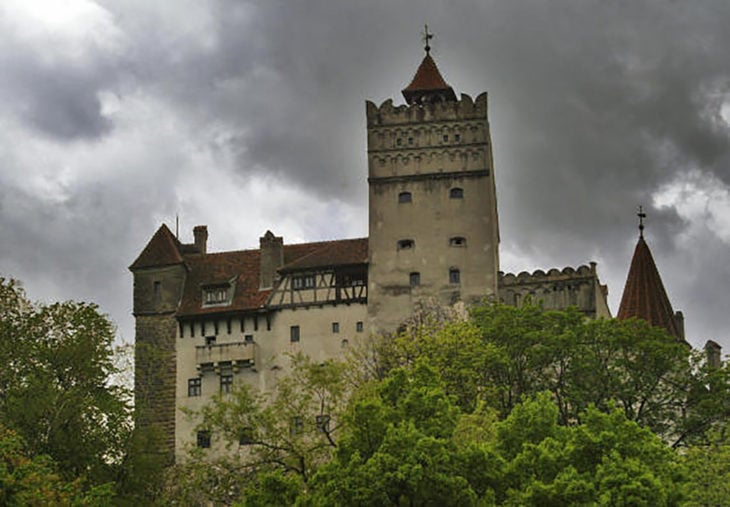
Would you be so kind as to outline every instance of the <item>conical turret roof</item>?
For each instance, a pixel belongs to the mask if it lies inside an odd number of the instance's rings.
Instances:
[[[150,267],[160,267],[170,265],[179,264],[183,262],[183,258],[180,252],[180,243],[164,223],[152,237],[142,252],[130,267],[131,270]]]
[[[684,339],[662,281],[650,250],[642,234],[639,238],[633,256],[617,317],[619,319],[640,318],[655,326],[662,327],[679,340]]]
[[[453,101],[457,100],[456,96],[451,86],[446,83],[433,59],[427,51],[411,82],[402,92],[405,99],[408,104],[428,102]]]

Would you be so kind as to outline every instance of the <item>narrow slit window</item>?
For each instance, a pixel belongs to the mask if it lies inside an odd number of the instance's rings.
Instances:
[[[456,236],[449,239],[449,245],[453,247],[465,247],[466,245],[466,238],[460,236]]]
[[[290,327],[290,340],[292,343],[299,342],[300,340],[300,327],[297,325]]]
[[[356,332],[360,333],[363,332],[364,328],[363,322],[361,321],[357,321],[356,324]]]
[[[335,334],[340,332],[340,329],[339,322],[333,322],[332,325],[332,333],[334,333]]]
[[[205,430],[197,431],[197,437],[196,439],[197,447],[202,448],[211,448],[211,435],[210,431]]]

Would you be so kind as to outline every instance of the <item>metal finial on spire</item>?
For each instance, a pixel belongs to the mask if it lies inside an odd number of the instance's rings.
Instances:
[[[424,48],[428,56],[429,53],[430,55],[430,50],[431,48],[429,44],[429,41],[434,37],[434,33],[429,33],[427,24],[425,24],[424,27],[424,31],[422,37],[422,41],[424,42],[425,46]]]
[[[643,237],[644,224],[643,221],[645,217],[646,219],[646,215],[643,211],[643,206],[640,205],[638,208],[638,212],[637,215],[639,218],[639,225],[640,237],[644,238]]]

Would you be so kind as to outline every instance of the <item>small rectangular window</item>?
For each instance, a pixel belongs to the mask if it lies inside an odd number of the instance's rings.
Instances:
[[[461,138],[460,134],[455,134],[454,137],[455,142],[460,142]]]
[[[444,134],[443,137],[443,142],[448,142],[449,138],[450,137],[446,134]]]
[[[332,333],[339,333],[340,329],[339,322],[333,322],[332,325]]]
[[[293,435],[301,434],[304,426],[302,417],[298,416],[293,416],[290,422],[290,434]]]
[[[188,397],[194,397],[201,396],[202,390],[202,378],[192,378],[188,380]]]
[[[412,249],[415,245],[414,240],[410,239],[402,239],[404,240],[399,240],[397,244],[397,249],[400,250]]]
[[[300,340],[300,327],[297,325],[290,327],[290,341],[293,342],[299,342]]]
[[[364,327],[362,321],[358,321],[357,323],[356,321],[356,332],[360,333],[363,332]]]
[[[243,446],[244,445],[249,445],[254,443],[254,439],[253,432],[251,428],[242,428],[239,433],[239,445]]]
[[[206,337],[205,338],[205,343],[207,346],[211,346],[216,344],[216,341],[217,337],[215,336],[208,336]]]
[[[293,277],[292,282],[292,289],[298,290],[312,288],[315,286],[315,275],[301,275]]]
[[[233,383],[233,375],[229,373],[221,374],[220,379],[220,393],[225,394],[230,393]]]
[[[412,196],[411,192],[404,191],[399,193],[398,198],[399,203],[408,203],[412,202]]]
[[[411,287],[415,287],[420,285],[420,273],[418,272],[411,272],[409,276],[409,282]]]
[[[318,431],[325,433],[328,433],[329,431],[330,416],[327,414],[316,415],[315,422]]]
[[[459,269],[453,268],[452,267],[449,271],[449,282],[452,284],[459,284],[460,282],[460,273]]]
[[[197,432],[197,437],[196,442],[198,448],[210,448],[211,444],[211,435],[210,431],[206,430],[201,430]]]
[[[413,145],[414,140],[413,137],[409,137],[408,140],[408,145]]]
[[[455,247],[461,247],[466,246],[466,239],[463,237],[451,237],[449,241],[450,246]]]
[[[460,199],[464,197],[464,192],[463,188],[454,187],[456,188],[450,188],[450,198],[453,199]]]
[[[254,336],[251,334],[246,334],[244,337],[244,342],[247,343],[254,343]]]

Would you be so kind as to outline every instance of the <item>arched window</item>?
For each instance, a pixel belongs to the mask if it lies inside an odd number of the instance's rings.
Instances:
[[[462,199],[464,196],[464,192],[463,188],[457,187],[455,187],[450,189],[450,198],[453,199]]]
[[[408,203],[412,202],[412,196],[411,192],[405,191],[404,192],[400,192],[398,196],[398,202],[401,203]]]
[[[460,284],[460,270],[457,268],[450,268],[449,273],[449,283],[454,284]]]
[[[404,239],[403,240],[399,240],[397,244],[398,250],[413,249],[415,244],[413,239]]]
[[[465,247],[466,245],[466,238],[459,236],[455,236],[457,237],[451,237],[449,240],[449,245],[453,247]]]

